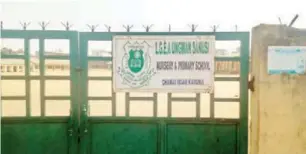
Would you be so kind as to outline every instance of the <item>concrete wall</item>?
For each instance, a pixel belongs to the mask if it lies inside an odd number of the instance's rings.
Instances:
[[[273,45],[281,45],[285,46],[292,45],[306,45],[306,30],[303,30],[276,25],[260,25],[253,28],[252,32],[251,75],[255,77],[255,90],[251,96],[250,113],[251,117],[250,124],[250,144],[249,148],[250,154],[306,154],[306,75],[268,75],[267,70],[267,47]]]

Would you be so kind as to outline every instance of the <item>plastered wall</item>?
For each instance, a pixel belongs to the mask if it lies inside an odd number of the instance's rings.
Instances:
[[[268,46],[273,46],[282,45],[280,46],[297,45],[306,46],[306,30],[302,30],[278,25],[262,25],[264,24],[252,28],[251,57],[251,76],[255,76],[255,91],[251,93],[250,112],[250,131],[249,154],[306,154],[306,75],[268,75],[267,70],[267,50]]]

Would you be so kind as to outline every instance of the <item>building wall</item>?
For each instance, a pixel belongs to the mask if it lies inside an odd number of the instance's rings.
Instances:
[[[250,122],[250,139],[249,148],[250,154],[306,154],[306,75],[267,75],[267,50],[268,46],[277,45],[287,46],[290,45],[306,45],[306,32],[302,30],[292,28],[288,28],[278,25],[260,25],[252,29],[252,58],[251,62],[252,70],[251,75],[255,77],[255,91],[251,94],[250,113],[251,117]]]

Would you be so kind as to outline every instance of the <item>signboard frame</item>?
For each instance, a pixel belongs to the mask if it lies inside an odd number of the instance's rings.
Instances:
[[[216,40],[215,35],[114,35],[112,38],[112,48],[113,54],[112,59],[113,67],[112,65],[113,70],[112,74],[113,90],[115,92],[150,92],[154,93],[155,92],[170,93],[174,92],[181,93],[212,93],[214,92],[215,68],[215,59],[216,51],[215,44]],[[167,40],[164,38],[171,38],[176,37],[180,39],[184,38],[195,39],[193,40],[199,39],[203,39],[203,41],[210,41],[210,46],[209,50],[210,54],[212,57],[210,66],[212,69],[211,68],[210,79],[211,83],[209,84],[209,88],[207,88],[207,84],[203,86],[203,89],[194,89],[190,90],[190,89],[186,90],[182,84],[182,88],[178,89],[164,88],[158,88],[152,89],[148,88],[142,89],[144,88],[118,88],[116,84],[117,82],[116,75],[118,75],[118,73],[116,64],[117,57],[116,40],[119,39],[129,39],[131,40],[135,38],[142,40],[150,38],[160,38],[158,37],[163,38],[162,41]]]

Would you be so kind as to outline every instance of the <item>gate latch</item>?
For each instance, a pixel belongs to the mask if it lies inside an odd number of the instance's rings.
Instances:
[[[253,75],[251,79],[248,83],[248,89],[252,91],[250,92],[254,92],[255,90],[254,84],[255,78]]]
[[[77,131],[78,131],[78,143],[80,144],[82,139],[88,134],[88,130],[87,127],[83,128],[79,127]]]

